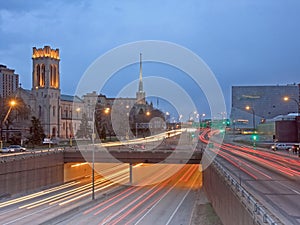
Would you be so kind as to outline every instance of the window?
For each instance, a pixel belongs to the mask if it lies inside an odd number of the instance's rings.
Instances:
[[[56,108],[57,107],[53,106],[53,117],[57,116],[56,115]]]
[[[40,78],[40,65],[37,65],[36,70],[36,76],[37,86],[40,86],[41,85]]]
[[[44,87],[45,85],[45,66],[46,65],[42,64],[41,71],[41,75],[40,86]]]
[[[53,84],[53,66],[51,63],[50,68],[50,85],[52,88]]]

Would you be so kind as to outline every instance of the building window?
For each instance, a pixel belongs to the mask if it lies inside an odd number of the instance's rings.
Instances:
[[[57,107],[53,106],[53,117],[55,117],[56,113],[56,108]]]
[[[36,68],[36,78],[37,86],[40,86],[41,85],[40,80],[40,65],[38,64]]]
[[[58,81],[57,76],[58,78],[57,71],[56,65],[53,65],[53,86],[57,88],[58,86]]]
[[[53,84],[53,66],[51,63],[50,68],[50,85],[52,88]]]
[[[44,87],[45,85],[45,66],[46,65],[42,64],[41,71],[41,75],[40,86]]]

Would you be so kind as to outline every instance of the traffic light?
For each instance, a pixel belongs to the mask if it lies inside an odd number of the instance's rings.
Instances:
[[[230,126],[230,121],[228,119],[226,122],[227,127],[228,126]]]
[[[252,134],[251,138],[252,138],[253,141],[257,141],[258,139],[258,135],[256,134]]]

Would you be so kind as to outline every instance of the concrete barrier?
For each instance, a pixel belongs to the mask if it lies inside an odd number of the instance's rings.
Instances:
[[[46,186],[50,186],[58,184],[62,184],[64,180],[64,161],[62,152],[52,151],[53,152],[37,153],[30,153],[22,155],[18,155],[6,157],[3,157],[0,163],[0,192],[3,197],[8,197],[15,194],[22,193],[30,192]]]
[[[278,225],[282,223],[276,218],[249,193],[233,179],[230,175],[218,162],[213,162],[203,173],[203,179],[204,189],[214,209],[224,225],[241,225],[239,224],[248,225],[261,224]]]

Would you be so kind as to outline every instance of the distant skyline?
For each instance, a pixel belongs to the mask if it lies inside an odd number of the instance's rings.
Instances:
[[[152,1],[148,2],[134,1],[86,1],[82,0],[68,1],[61,1],[57,0],[43,1],[32,0],[26,1],[11,0],[1,2],[0,9],[0,63],[16,70],[19,75],[23,88],[31,89],[32,59],[31,61],[32,47],[42,47],[49,44],[52,48],[59,48],[61,57],[60,68],[62,93],[69,94],[74,94],[76,85],[90,64],[97,58],[111,49],[123,44],[130,42],[145,40],[160,40],[173,42],[189,49],[203,59],[213,72],[218,80],[223,91],[227,106],[229,111],[231,86],[236,85],[270,85],[299,83],[300,65],[300,31],[299,27],[300,15],[300,0],[229,0],[219,1],[215,0],[199,1]],[[168,77],[176,76],[176,80],[188,89],[192,86],[190,81],[185,79],[183,74],[173,69],[155,67],[145,63],[144,76],[163,73]],[[105,95],[112,98],[118,92],[117,88],[138,78],[138,65],[134,66],[126,72],[116,89],[110,87],[103,90]],[[192,87],[189,94],[193,95]],[[207,106],[203,111],[208,111]],[[145,92],[147,87],[145,83]]]

